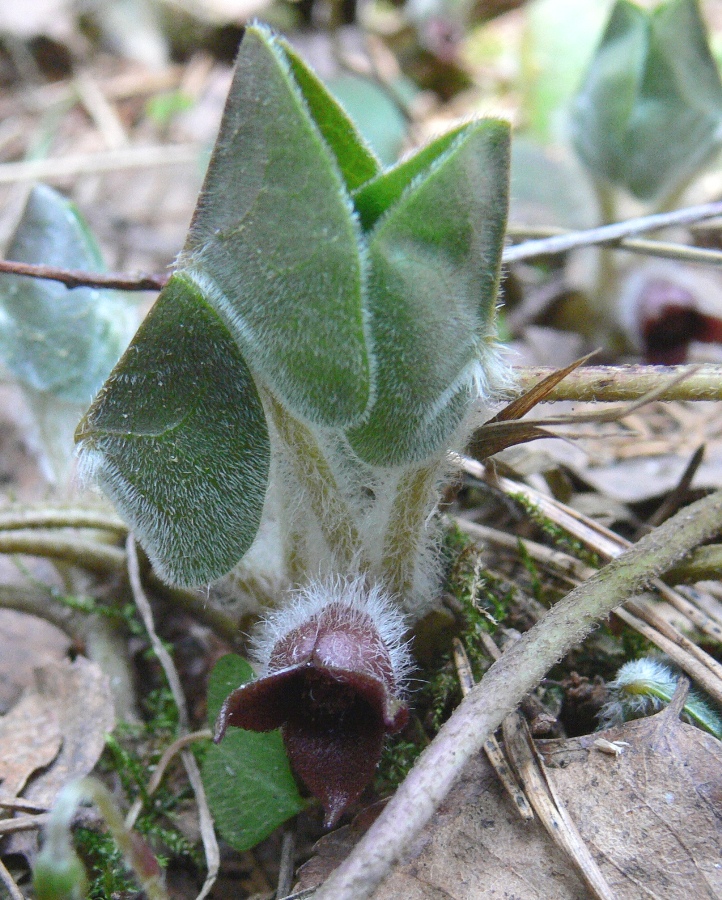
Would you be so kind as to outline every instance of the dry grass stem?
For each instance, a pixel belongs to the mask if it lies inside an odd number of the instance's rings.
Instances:
[[[579,402],[614,402],[638,400],[672,376],[684,375],[682,380],[670,380],[656,399],[664,401],[698,401],[722,399],[722,366],[710,364],[690,366],[651,366],[645,365],[587,366],[574,370],[545,396],[545,402],[567,400]],[[520,392],[526,391],[551,374],[555,369],[548,367],[520,367],[515,370],[517,387]]]
[[[172,659],[156,632],[151,607],[142,586],[134,536],[130,533],[126,543],[129,579],[135,602],[142,619],[152,645],[165,674],[178,711],[179,727],[182,733],[187,732],[189,720],[186,702],[179,676]],[[211,890],[217,877],[220,865],[220,853],[211,816],[200,773],[195,758],[189,750],[183,749],[181,755],[198,807],[201,834],[206,859],[207,875],[203,886],[196,900],[203,900]]]
[[[483,748],[488,760],[523,820],[531,822],[534,818],[534,813],[521,787],[517,781],[507,762],[502,750],[495,736],[491,735],[484,743]],[[463,645],[458,638],[453,638],[453,657],[463,696],[467,696],[473,688],[475,684],[471,665]],[[494,644],[495,654],[494,658],[498,658],[499,653]]]
[[[581,231],[571,232],[528,241],[506,248],[502,257],[505,264],[553,254],[563,253],[577,248],[597,245],[614,244],[629,236],[672,226],[687,225],[722,215],[722,202],[712,202],[669,212],[641,217]]]
[[[0,164],[0,184],[41,181],[52,183],[76,176],[142,168],[164,167],[176,165],[193,165],[198,162],[200,148],[194,144],[165,145],[141,147],[131,147],[101,152],[80,154],[44,159],[4,163]]]
[[[615,900],[615,896],[596,863],[564,805],[553,793],[543,762],[535,750],[526,721],[520,713],[514,712],[504,720],[502,726],[505,749],[524,787],[524,791],[537,815],[552,839],[566,854],[575,866],[595,899],[599,900]]]

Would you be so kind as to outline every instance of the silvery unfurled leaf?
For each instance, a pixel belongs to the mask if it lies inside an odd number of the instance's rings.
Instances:
[[[60,400],[87,404],[110,372],[137,327],[137,315],[127,295],[115,291],[85,287],[70,289],[60,282],[4,274],[0,286],[0,358],[17,380],[34,391],[50,394]],[[96,272],[103,271],[104,265],[97,244],[72,203],[50,187],[40,184],[31,191],[25,210],[7,252],[9,260]]]

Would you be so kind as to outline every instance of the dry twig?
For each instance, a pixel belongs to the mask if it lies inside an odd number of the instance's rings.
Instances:
[[[187,732],[189,720],[185,698],[179,676],[172,659],[156,632],[151,608],[142,586],[134,536],[130,533],[126,543],[129,579],[134,598],[153,648],[164,671],[177,707],[181,732]],[[208,871],[204,884],[196,900],[203,900],[211,890],[217,877],[220,865],[220,855],[212,819],[200,774],[195,758],[189,750],[183,748],[181,755],[198,807],[201,833]]]

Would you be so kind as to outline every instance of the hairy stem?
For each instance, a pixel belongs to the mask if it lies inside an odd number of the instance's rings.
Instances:
[[[304,492],[309,506],[321,529],[324,539],[340,570],[350,569],[362,544],[358,531],[329,463],[310,429],[294,417],[269,393],[264,391],[263,398],[279,438],[284,445],[284,460],[292,466],[293,473]]]
[[[585,637],[597,622],[629,596],[673,566],[693,548],[722,531],[722,490],[717,492],[685,508],[560,601],[542,620],[507,650],[466,697],[421,757],[384,811],[344,863],[329,878],[316,893],[316,900],[363,900],[370,897],[438,807],[471,757],[478,752],[487,738],[568,649]]]
[[[120,570],[125,566],[125,552],[119,548],[105,545],[100,542],[52,533],[45,533],[32,529],[0,531],[0,553],[9,554],[24,554],[47,557],[86,569],[97,574],[103,575]]]
[[[663,379],[669,379],[669,387],[656,398],[663,401],[680,400],[691,401],[722,400],[722,366],[704,364],[672,367],[639,365],[617,366],[587,366],[579,368],[570,373],[546,395],[543,402],[567,400],[582,402],[588,401],[609,402],[637,400],[658,387]],[[555,371],[548,367],[520,367],[515,370],[516,386],[521,394]],[[684,379],[678,380],[683,373]]]
[[[416,467],[404,473],[400,478],[385,532],[381,563],[382,580],[391,592],[403,598],[409,597],[413,594],[419,552],[424,541],[425,521],[428,516],[439,476],[440,462],[435,460],[431,463]]]

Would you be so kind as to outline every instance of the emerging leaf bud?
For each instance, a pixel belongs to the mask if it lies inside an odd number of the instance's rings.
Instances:
[[[257,680],[234,690],[224,702],[216,724],[215,742],[220,741],[229,725],[262,732],[281,727],[291,764],[310,792],[320,800],[326,812],[326,827],[334,825],[348,805],[358,798],[372,777],[379,760],[385,734],[400,731],[408,720],[408,709],[402,698],[404,679],[410,667],[410,654],[403,643],[404,621],[377,585],[369,589],[362,577],[312,584],[297,593],[292,603],[275,613],[264,623],[255,648],[262,675]]]

